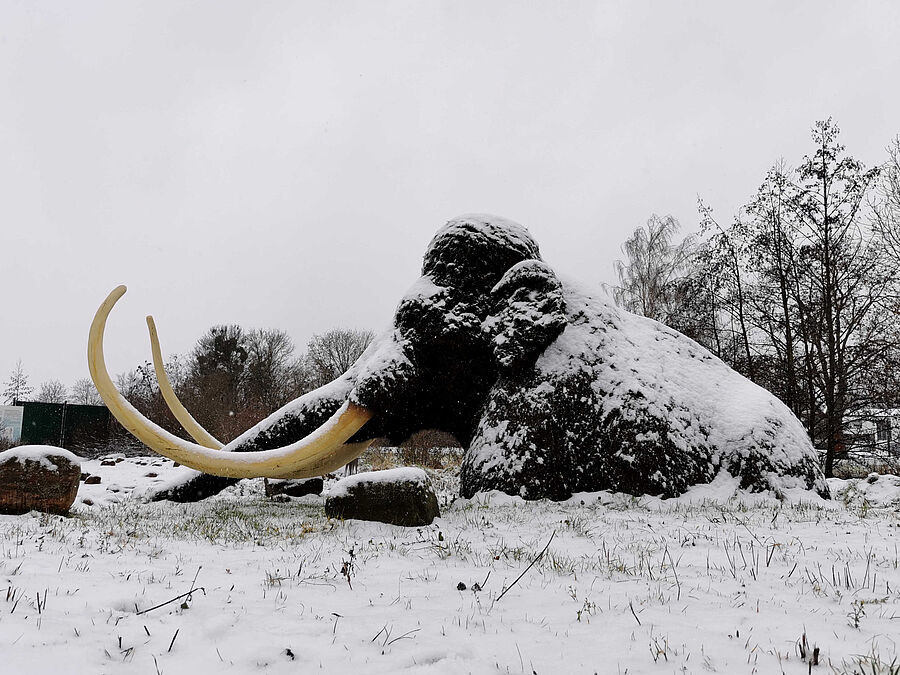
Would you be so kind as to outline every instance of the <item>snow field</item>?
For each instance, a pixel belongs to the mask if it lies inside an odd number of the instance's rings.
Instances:
[[[819,647],[819,663],[810,672],[889,672],[900,633],[900,483],[887,476],[869,481],[833,481],[837,498],[830,503],[808,493],[790,493],[785,500],[739,492],[727,476],[673,501],[603,493],[578,495],[566,503],[530,502],[496,493],[450,502],[455,480],[443,474],[432,478],[441,495],[443,517],[427,528],[403,528],[375,523],[325,519],[320,496],[276,502],[264,498],[260,481],[243,481],[218,497],[197,504],[143,503],[134,496],[177,471],[162,459],[132,458],[110,467],[83,461],[83,470],[103,476],[102,484],[84,486],[70,518],[36,514],[0,517],[0,673],[102,673],[432,673],[809,673],[813,649]],[[516,582],[549,542],[546,553]]]

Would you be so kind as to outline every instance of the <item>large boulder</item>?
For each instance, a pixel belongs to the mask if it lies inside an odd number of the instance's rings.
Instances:
[[[426,473],[419,468],[404,468],[380,471],[364,472],[339,480],[327,493],[325,507],[326,516],[334,518],[367,520],[410,527],[427,525],[440,515],[437,499]]]
[[[79,458],[67,450],[58,447],[33,445],[16,447],[0,453],[0,514],[21,514],[33,510],[59,514],[65,514],[74,502],[79,486],[81,474]]]

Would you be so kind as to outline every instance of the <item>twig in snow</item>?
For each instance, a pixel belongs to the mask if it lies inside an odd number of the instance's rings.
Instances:
[[[555,530],[554,530],[546,545],[542,550],[517,578],[498,596],[495,602],[498,602],[537,562],[541,559],[548,549],[555,535]]]
[[[388,646],[399,640],[408,638],[411,639],[412,634],[421,630],[420,628],[416,628],[409,631],[387,642],[382,646]]]
[[[202,564],[201,566],[198,566],[198,568],[197,572],[196,572],[191,584],[191,590],[194,590],[196,581],[202,568]]]
[[[136,612],[136,616],[144,614],[149,612],[186,597],[190,600],[193,593],[200,590],[206,596],[205,588],[201,587],[195,587],[196,581],[202,568],[202,564],[198,569],[191,583],[191,586],[189,591],[165,602],[150,608],[149,609]]]
[[[199,587],[191,590],[153,607],[140,611],[135,615],[141,615],[162,607],[169,604],[186,597],[190,597],[194,592],[201,591],[205,596],[205,588]]]
[[[641,622],[634,609],[631,601],[629,601],[629,607],[631,611],[639,626],[641,625]]]
[[[176,630],[171,641],[168,649],[167,652],[171,652],[180,629],[176,629]]]

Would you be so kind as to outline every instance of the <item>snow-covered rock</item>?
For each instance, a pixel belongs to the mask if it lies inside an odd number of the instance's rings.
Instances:
[[[21,514],[33,510],[59,514],[66,513],[72,505],[77,495],[81,474],[79,458],[65,449],[42,445],[27,445],[13,448],[0,453],[0,514]]]
[[[411,527],[429,525],[440,513],[436,496],[424,470],[416,468],[403,468],[379,471],[363,472],[343,479],[334,484],[326,493],[325,514],[334,518],[367,520]]]
[[[302,497],[308,495],[318,495],[322,493],[323,489],[323,479],[319,477],[306,479],[264,479],[265,495],[271,497],[279,495],[285,495],[291,497]]]

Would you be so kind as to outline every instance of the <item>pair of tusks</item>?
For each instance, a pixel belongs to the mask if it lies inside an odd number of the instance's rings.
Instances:
[[[345,443],[373,416],[372,412],[349,401],[345,402],[334,415],[308,436],[292,444],[275,449],[251,452],[229,452],[231,445],[223,445],[197,423],[176,397],[163,368],[158,339],[152,318],[148,317],[155,367],[161,391],[172,412],[197,443],[185,441],[153,423],[134,408],[115,387],[106,368],[103,350],[103,339],[107,318],[114,305],[127,290],[123,284],[112,291],[97,311],[90,329],[88,345],[88,363],[91,376],[100,395],[115,418],[140,441],[155,451],[175,461],[205,473],[234,478],[266,477],[273,478],[303,478],[321,475],[338,469],[359,456],[369,443]]]

